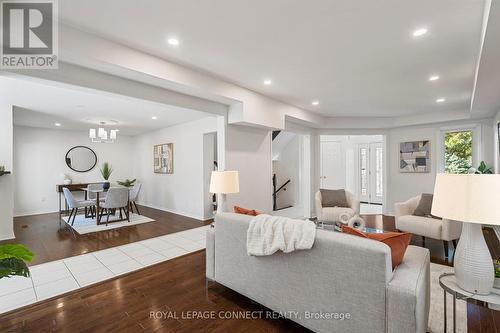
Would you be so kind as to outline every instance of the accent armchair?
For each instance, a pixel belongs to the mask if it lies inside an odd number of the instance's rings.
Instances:
[[[340,221],[339,217],[341,213],[346,213],[351,216],[360,215],[360,201],[355,198],[353,194],[346,190],[346,197],[349,207],[322,207],[322,203],[321,192],[317,191],[315,195],[315,204],[316,214],[319,221],[325,223],[334,223]]]
[[[448,258],[448,250],[449,252],[448,242],[452,241],[456,250],[456,240],[460,237],[462,228],[462,223],[445,219],[441,219],[430,217],[418,216],[412,215],[420,202],[421,195],[420,195],[400,203],[395,203],[395,217],[396,229],[407,232],[422,236],[423,244],[425,248],[425,237],[427,237],[438,240],[442,240],[444,245],[445,257]]]

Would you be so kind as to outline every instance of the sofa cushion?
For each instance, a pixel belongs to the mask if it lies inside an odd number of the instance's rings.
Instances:
[[[396,228],[402,231],[409,232],[418,235],[436,239],[441,239],[442,229],[442,220],[436,219],[429,217],[425,217],[410,215],[405,215],[397,218],[396,224]]]
[[[339,217],[341,213],[347,213],[352,218],[355,214],[354,210],[350,208],[342,207],[327,207],[322,209],[322,221],[320,222],[336,222],[340,221]]]
[[[394,270],[402,261],[405,254],[407,248],[411,240],[412,234],[404,232],[404,233],[395,232],[373,233],[364,233],[360,231],[350,227],[346,226],[342,226],[342,232],[382,242],[389,246],[391,249],[392,269]]]
[[[334,190],[320,189],[321,195],[321,201],[322,207],[349,207],[346,194],[344,189]]]
[[[421,196],[420,200],[414,212],[413,211],[413,215],[420,216],[430,216],[431,214],[432,208],[433,194],[423,193]]]

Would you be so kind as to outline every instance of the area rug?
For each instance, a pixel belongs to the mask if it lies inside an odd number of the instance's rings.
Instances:
[[[72,227],[78,234],[84,234],[115,229],[129,226],[151,222],[154,222],[155,220],[144,216],[133,213],[130,214],[130,221],[110,222],[113,220],[119,219],[119,215],[118,212],[115,216],[111,215],[110,217],[110,221],[107,226],[104,224],[97,225],[96,220],[91,218],[87,218],[82,214],[76,216],[74,223]],[[71,226],[71,223],[68,223],[68,217],[63,217],[62,220]],[[103,215],[102,222],[106,221],[106,217]]]
[[[444,273],[448,273],[453,272],[453,268],[448,266],[431,263],[430,265],[431,277],[431,299],[429,319],[429,332],[436,333],[444,332],[444,317],[443,290],[439,285],[439,276]],[[457,327],[456,332],[460,332],[467,333],[467,303],[462,300],[457,300],[456,305],[456,323]],[[453,332],[453,315],[452,311],[453,303],[453,298],[448,292],[447,297],[447,332]]]

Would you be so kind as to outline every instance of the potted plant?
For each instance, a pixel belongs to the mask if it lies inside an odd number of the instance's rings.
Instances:
[[[497,258],[494,262],[495,271],[495,275],[494,286],[496,288],[500,288],[500,260],[498,259]]]
[[[102,176],[105,181],[103,185],[103,189],[106,190],[108,190],[110,186],[109,179],[113,171],[113,169],[111,165],[107,162],[104,162],[100,170]]]
[[[492,169],[491,167],[487,167],[486,163],[483,161],[481,161],[479,166],[476,170],[476,168],[470,168],[469,173],[480,174],[493,174]]]
[[[33,257],[33,253],[27,249],[24,245],[18,244],[5,244],[0,246],[0,279],[13,276],[20,276],[29,277],[30,273],[26,263],[31,261]]]
[[[127,179],[124,181],[118,181],[117,183],[120,185],[124,186],[128,188],[132,187],[136,181],[136,179],[131,180]]]

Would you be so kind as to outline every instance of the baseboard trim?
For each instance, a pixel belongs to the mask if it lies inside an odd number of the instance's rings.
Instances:
[[[212,217],[209,218],[197,216],[183,212],[167,209],[163,207],[159,207],[154,205],[142,203],[143,202],[137,202],[137,204],[143,206],[167,212],[175,214],[180,215],[198,220],[203,221],[207,221],[212,219]]]
[[[4,235],[0,235],[0,241],[7,240],[15,239],[15,236],[13,232],[12,234]]]
[[[15,212],[14,217],[20,217],[36,215],[41,215],[46,214],[57,213],[57,211],[43,211],[41,212],[18,213],[16,213]]]

